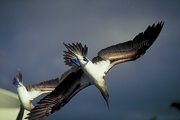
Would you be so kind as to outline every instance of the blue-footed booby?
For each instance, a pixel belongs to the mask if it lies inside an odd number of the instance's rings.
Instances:
[[[68,103],[70,99],[80,91],[85,88],[91,85],[95,85],[100,91],[102,95],[105,100],[109,109],[108,98],[109,96],[107,87],[105,81],[105,76],[112,67],[117,64],[129,61],[132,61],[137,59],[144,55],[146,51],[154,42],[158,36],[164,24],[163,22],[160,22],[155,25],[149,26],[145,31],[140,33],[132,40],[122,43],[117,44],[106,48],[99,51],[97,56],[92,59],[92,61],[87,58],[87,53],[88,49],[86,45],[83,46],[81,43],[77,43],[67,44],[63,43],[68,50],[64,52],[65,64],[71,66],[71,69],[67,71],[62,75],[60,79],[62,82],[49,94],[39,101],[35,107],[30,111],[28,118],[29,120],[33,120],[37,119],[40,120],[44,119],[56,111],[60,110],[64,105]]]
[[[20,110],[18,115],[16,119],[18,120],[22,120],[23,115],[24,113],[24,109],[28,110],[29,111],[33,109],[34,107],[34,105],[32,103],[33,99],[34,99],[43,94],[53,92],[51,91],[55,89],[55,88],[60,82],[59,78],[54,79],[45,81],[32,85],[24,86],[23,84],[22,75],[20,71],[21,70],[18,70],[18,74],[16,75],[12,81],[13,81],[14,86],[16,86],[18,94],[18,96],[20,103]]]

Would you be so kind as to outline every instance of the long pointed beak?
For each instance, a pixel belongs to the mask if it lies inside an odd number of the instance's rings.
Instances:
[[[109,111],[110,109],[108,99],[108,97],[104,98],[106,102],[106,103]]]
[[[108,109],[109,111],[110,109],[108,101],[109,95],[106,85],[104,88],[100,90],[103,97],[106,102]]]

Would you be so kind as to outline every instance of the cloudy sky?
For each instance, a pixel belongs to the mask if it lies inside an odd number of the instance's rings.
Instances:
[[[176,120],[180,118],[179,110],[169,107],[172,101],[180,101],[180,53],[180,13],[180,4],[179,0],[163,1],[165,0],[135,0],[112,0],[111,2],[107,0],[100,1],[96,0],[92,1],[79,0],[75,1],[60,1],[56,0],[48,1],[14,1],[2,0],[0,3],[0,88],[2,88],[17,93],[15,88],[12,84],[12,78],[16,75],[19,68],[22,72],[25,85],[30,85],[53,78],[60,77],[62,73],[69,69],[65,64],[62,56],[65,49],[61,42],[64,41],[65,43],[80,42],[87,45],[89,49],[87,57],[90,59],[97,55],[97,52],[103,48],[132,39],[139,33],[144,31],[148,26],[163,20],[165,24],[157,40],[143,57],[135,61],[121,64],[114,67],[106,76],[106,81],[110,96],[109,100],[110,108],[109,111],[98,89],[93,86],[88,87],[76,95],[64,108],[48,117],[47,120],[55,119],[70,120],[76,119],[81,120],[103,119],[107,120],[111,119],[116,120],[149,120],[154,117],[158,120]]]

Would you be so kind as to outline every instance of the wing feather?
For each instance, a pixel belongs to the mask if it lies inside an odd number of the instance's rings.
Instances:
[[[35,91],[39,91],[44,92],[42,91],[46,92],[44,91],[50,91],[54,90],[56,86],[60,83],[60,79],[58,78],[54,78],[56,79],[53,79],[41,82],[37,84],[31,85],[26,86],[27,91],[31,92],[32,90]]]
[[[156,24],[158,25],[153,24],[153,25],[148,27],[144,32],[140,33],[132,40],[122,43],[116,44],[101,50],[101,51],[98,52],[98,56],[93,58],[92,61],[93,63],[97,63],[103,60],[106,61],[110,61],[110,63],[108,67],[105,71],[106,74],[114,65],[124,62],[135,60],[139,58],[140,57],[145,54],[146,50],[152,45],[158,36],[161,31],[162,28],[164,24],[163,22],[160,22]]]
[[[77,59],[76,55],[86,56],[88,49],[86,45],[82,46],[82,44],[80,43],[78,43],[74,44],[76,43],[68,44],[68,45],[64,43],[63,42],[64,46],[68,49],[68,51],[64,51],[64,56],[63,54],[64,58],[65,61],[64,61],[66,65],[73,66],[74,64],[70,61],[73,59]]]
[[[39,120],[45,119],[46,117],[50,115],[56,111],[60,110],[63,106],[69,102],[69,100],[81,90],[90,85],[91,85],[90,83],[82,84],[81,78],[83,74],[83,73],[82,69],[78,68],[79,69],[73,68],[72,68],[74,72],[67,71],[64,75],[64,77],[62,75],[62,78],[64,78],[62,81],[53,91],[38,102],[34,109],[32,109],[30,113],[28,115],[30,116],[26,117],[30,120],[38,119]],[[76,70],[78,71],[75,71]]]

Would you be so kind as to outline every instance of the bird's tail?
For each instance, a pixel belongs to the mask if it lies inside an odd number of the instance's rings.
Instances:
[[[73,66],[74,64],[73,63],[77,62],[77,55],[84,56],[86,56],[88,49],[86,45],[82,46],[82,45],[83,44],[79,43],[74,44],[76,43],[68,44],[68,45],[63,42],[63,45],[69,50],[67,51],[63,51],[64,53],[64,60],[66,61],[64,61],[66,65]],[[73,62],[71,61],[74,60]]]

